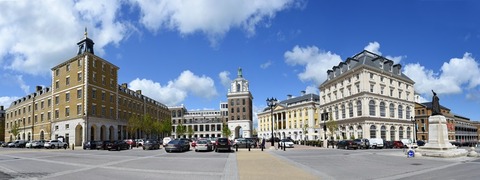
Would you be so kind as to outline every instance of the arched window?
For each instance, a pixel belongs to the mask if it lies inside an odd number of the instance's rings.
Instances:
[[[173,119],[172,124],[175,124],[176,122],[176,120],[174,120]]]
[[[245,105],[246,103],[245,99],[242,99],[242,104]]]
[[[386,127],[385,126],[381,126],[381,138],[385,140],[386,138]]]
[[[407,127],[407,139],[410,139],[411,137],[411,128],[409,127]]]
[[[238,98],[236,101],[236,105],[240,105],[240,100]]]
[[[384,102],[380,102],[380,115],[381,117],[385,117],[386,116],[385,109],[385,103]]]
[[[395,141],[395,127],[393,126],[391,126],[390,131],[390,139],[391,141]]]
[[[240,120],[240,116],[238,114],[237,119],[238,120]]]
[[[406,117],[407,119],[411,117],[411,110],[409,106],[407,106],[406,109]]]
[[[179,109],[177,113],[180,118],[182,115],[182,113]]]
[[[234,113],[234,108],[231,108],[231,113]]]
[[[237,108],[237,112],[240,112],[240,108],[238,106]]]
[[[352,118],[353,116],[353,103],[350,102],[348,106],[349,106],[349,117]]]
[[[345,105],[343,103],[341,107],[342,115],[342,119],[345,119],[346,113],[345,109]]]
[[[375,125],[371,125],[370,130],[370,138],[376,138],[376,129]]]
[[[359,139],[363,138],[363,131],[362,126],[358,126],[357,129],[357,134],[358,132],[357,137],[357,138],[361,138]]]
[[[339,107],[335,106],[335,120],[338,120],[339,119],[339,115],[338,108]]]
[[[243,108],[243,112],[246,112],[246,110],[244,106]]]
[[[389,107],[389,111],[390,117],[394,118],[394,104],[392,103],[390,103]]]
[[[398,118],[401,119],[403,118],[403,107],[404,106],[400,105],[398,107]]]
[[[176,117],[176,111],[173,111],[172,113],[172,117]]]
[[[231,106],[234,106],[234,100],[232,98],[231,102]]]
[[[375,101],[374,100],[370,100],[369,103],[369,112],[370,116],[375,116],[376,115],[375,108]]]
[[[400,127],[399,130],[399,139],[403,139],[404,138],[403,134],[404,136],[403,127]]]
[[[237,84],[236,87],[236,92],[240,92],[240,84]]]
[[[359,101],[357,101],[357,116],[362,116],[362,103],[359,99]]]

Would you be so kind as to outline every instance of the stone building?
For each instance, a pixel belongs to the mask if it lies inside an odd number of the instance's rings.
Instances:
[[[135,91],[127,88],[127,84],[117,85],[119,67],[95,55],[93,47],[94,43],[85,32],[85,37],[77,43],[78,49],[76,56],[59,64],[51,69],[52,73],[52,86],[47,88],[37,87],[36,92],[13,102],[7,110],[7,120],[6,130],[10,133],[6,133],[5,138],[33,140],[44,139],[55,139],[61,136],[70,144],[79,145],[89,140],[118,140],[130,137],[141,138],[145,136],[140,132],[128,135],[127,129],[127,121],[131,116],[143,117],[148,114],[155,120],[170,120],[170,112],[165,105],[141,94],[140,90]],[[19,134],[13,138],[12,128],[19,124]]]
[[[305,94],[305,91],[301,91],[300,96],[294,97],[291,95],[287,95],[287,99],[278,102],[273,111],[273,118],[270,107],[266,107],[262,112],[257,113],[258,119],[258,136],[267,139],[271,138],[272,133],[272,117],[273,119],[273,132],[275,137],[282,138],[290,138],[294,140],[316,140],[321,138],[318,133],[320,128],[318,116],[319,102],[319,96],[315,94]]]
[[[415,123],[417,128],[416,131],[417,140],[423,140],[428,142],[428,137],[429,129],[428,131],[429,123],[428,118],[431,116],[432,112],[432,103],[430,102],[426,102],[424,103],[415,103]],[[447,120],[448,138],[451,142],[455,140],[455,120],[454,115],[449,111],[452,111],[448,108],[441,105],[440,107],[441,111],[441,112],[446,119]]]
[[[391,60],[365,50],[357,54],[327,71],[327,80],[319,86],[321,96],[320,99],[320,114],[328,113],[339,127],[333,132],[327,131],[327,135],[330,139],[371,138],[381,138],[387,140],[399,140],[404,138],[413,139],[413,124],[411,121],[414,115],[414,81],[402,73],[401,64],[396,64]],[[325,121],[320,124],[326,125]]]
[[[1,135],[5,134],[5,125],[6,127],[5,120],[5,111],[4,106],[0,106],[0,141],[5,141],[5,137]]]
[[[169,108],[172,113],[172,134],[173,138],[178,138],[182,137],[187,138],[201,138],[218,137],[222,137],[222,133],[223,125],[226,121],[227,116],[223,115],[220,110],[200,110],[188,111],[182,104],[181,106],[169,107]],[[181,125],[187,129],[191,128],[193,133],[189,135],[188,131],[182,135],[176,134],[177,127]],[[224,105],[227,103],[223,103],[220,105]]]

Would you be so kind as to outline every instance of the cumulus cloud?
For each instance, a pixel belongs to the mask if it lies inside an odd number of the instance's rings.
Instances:
[[[285,62],[289,65],[294,66],[305,66],[304,70],[297,75],[301,81],[311,81],[315,83],[315,85],[319,85],[326,80],[327,76],[326,72],[334,66],[338,65],[342,60],[340,56],[329,51],[327,52],[319,49],[315,46],[300,47],[297,45],[290,51],[284,53]]]
[[[124,38],[130,26],[129,23],[120,21],[116,17],[121,5],[115,1],[90,1],[86,0],[72,1],[59,1],[47,0],[45,1],[1,1],[0,22],[0,47],[0,63],[4,68],[19,72],[32,74],[34,75],[41,74],[46,75],[51,67],[75,55],[76,44],[83,36],[84,26],[88,27],[89,36],[94,40],[96,46],[95,50],[99,55],[104,52],[103,48],[109,44],[117,44]]]
[[[3,82],[2,80],[1,84],[5,84],[5,86],[9,86],[14,85],[12,86],[18,85],[21,90],[26,94],[32,93],[30,91],[30,86],[26,84],[24,80],[23,79],[23,75],[15,75],[7,73],[5,74],[2,75]]]
[[[270,60],[260,65],[261,68],[264,69],[265,69],[272,65],[273,62]]]
[[[215,87],[214,82],[210,77],[202,76],[198,76],[187,70],[182,72],[179,77],[174,80],[168,82],[167,85],[163,85],[163,86],[159,83],[151,80],[145,79],[141,79],[137,78],[129,83],[129,88],[135,90],[142,90],[142,93],[160,102],[170,106],[177,105],[181,103],[189,94],[202,98],[210,99],[218,95]]]
[[[140,17],[140,22],[151,31],[156,32],[160,29],[176,30],[183,35],[193,34],[198,32],[206,35],[214,47],[218,41],[232,28],[239,27],[246,31],[247,36],[253,36],[257,26],[264,22],[268,25],[268,21],[274,18],[277,12],[281,11],[288,8],[302,8],[301,2],[292,0],[265,0],[243,1],[239,0],[229,1],[196,0],[192,1],[171,1],[167,0],[153,1],[129,0],[133,4],[138,5],[141,12]]]
[[[223,71],[219,73],[219,77],[222,85],[226,88],[229,88],[232,81],[229,76],[230,76],[230,72],[226,71]]]
[[[307,86],[305,92],[306,90],[306,94],[311,94],[309,93],[316,94],[318,95],[319,94],[319,90],[317,86],[313,85],[309,85],[311,86]]]
[[[375,41],[374,42],[370,42],[367,46],[364,47],[364,50],[366,50],[379,55],[382,55],[382,52],[380,52],[380,43],[379,43]],[[407,56],[392,56],[388,55],[384,57],[391,60],[396,64],[399,64],[402,59],[406,57]]]
[[[462,93],[464,88],[469,89],[477,88],[480,84],[480,68],[479,63],[474,59],[470,53],[465,53],[462,58],[452,58],[449,62],[445,62],[442,66],[439,72],[434,72],[433,70],[427,69],[423,66],[417,63],[415,64],[407,64],[404,69],[404,73],[416,82],[415,87],[415,91],[419,93],[424,94],[430,93],[432,89],[436,92],[442,94],[455,94]]]
[[[14,97],[2,96],[4,97],[0,97],[0,104],[2,107],[3,105],[5,109],[9,107],[12,102],[20,98],[21,97]]]

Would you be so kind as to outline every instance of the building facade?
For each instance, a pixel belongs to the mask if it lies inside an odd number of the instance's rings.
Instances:
[[[331,139],[370,138],[381,138],[387,140],[398,140],[406,138],[413,139],[413,125],[412,121],[414,114],[414,81],[401,72],[401,66],[386,58],[365,50],[359,53],[327,71],[327,80],[319,86],[321,96],[320,99],[320,113],[324,114],[328,113],[328,116],[336,122],[338,128],[331,132],[327,129],[326,135]],[[326,121],[322,121],[322,125],[327,126]]]
[[[182,104],[181,106],[169,107],[169,108],[172,113],[172,138],[201,138],[218,137],[222,137],[222,131],[226,116],[225,116],[218,110],[206,110],[188,111]],[[184,128],[188,130],[183,134],[178,134],[177,129],[178,126],[184,126]],[[193,129],[189,134],[188,129]]]
[[[478,128],[469,118],[458,115],[454,115],[455,123],[455,140],[456,142],[465,143],[474,142],[478,142]]]
[[[430,102],[427,102],[423,103],[415,103],[415,123],[417,128],[416,130],[416,134],[417,140],[422,140],[428,142],[429,132],[429,122],[428,118],[431,116],[432,112],[432,103]],[[441,112],[446,119],[447,120],[448,138],[451,141],[455,141],[455,119],[453,114],[452,114],[450,109],[441,105],[440,107],[441,111]]]
[[[231,82],[231,87],[227,95],[227,99],[229,104],[228,108],[230,109],[229,115],[230,119],[226,119],[229,128],[233,134],[233,138],[242,137],[247,138],[252,137],[253,125],[253,97],[249,89],[249,82],[243,77],[242,68],[238,68],[237,78]]]
[[[320,129],[320,123],[318,118],[319,102],[319,96],[315,94],[305,94],[305,91],[302,91],[299,97],[293,97],[292,95],[288,95],[286,100],[280,101],[273,109],[273,114],[269,106],[261,112],[257,113],[258,119],[258,136],[267,139],[271,138],[272,133],[272,120],[273,122],[273,133],[275,137],[282,138],[290,138],[294,140],[316,140],[321,138],[318,133]]]
[[[5,120],[6,116],[4,106],[0,106],[0,133],[1,135],[5,134],[5,125],[6,127]],[[0,141],[5,141],[5,137],[4,136],[0,136]]]
[[[130,137],[144,138],[143,133],[127,134],[127,120],[133,116],[143,117],[147,115],[158,121],[163,120],[170,120],[170,112],[165,105],[141,94],[141,90],[135,91],[128,89],[126,84],[117,85],[119,67],[95,55],[93,49],[94,42],[87,37],[86,31],[85,36],[78,44],[78,51],[76,56],[52,68],[52,86],[46,88],[38,87],[35,92],[12,103],[7,112],[7,131],[5,138],[12,139],[43,140],[56,139],[61,136],[70,144],[79,145],[89,140],[118,140]],[[15,138],[12,132],[16,124],[19,125],[19,134]]]

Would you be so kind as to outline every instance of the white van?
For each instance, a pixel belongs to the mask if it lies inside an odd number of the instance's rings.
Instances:
[[[168,143],[172,140],[171,137],[164,137],[163,140],[163,145],[164,147],[167,146]]]
[[[369,140],[370,148],[374,148],[375,149],[380,148],[380,149],[384,147],[384,144],[383,139],[379,138],[372,138],[370,139]]]

